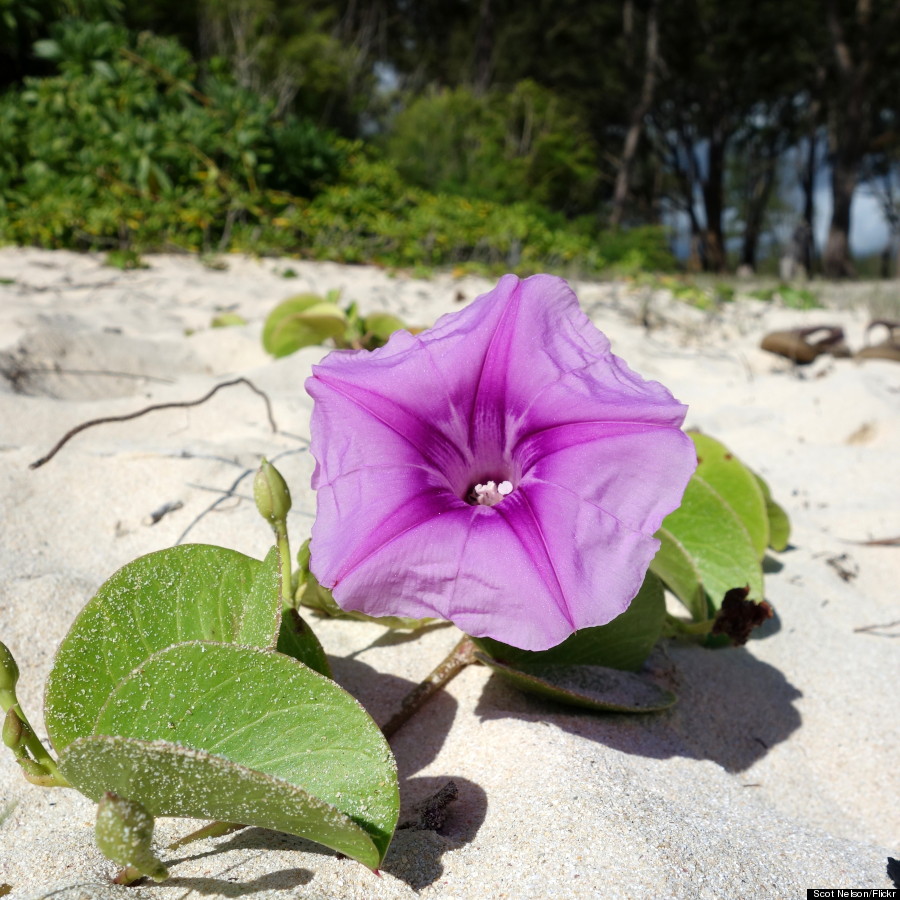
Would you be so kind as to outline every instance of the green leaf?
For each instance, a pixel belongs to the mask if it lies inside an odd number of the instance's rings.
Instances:
[[[321,674],[330,678],[332,674],[329,662],[321,644],[312,630],[295,609],[290,608],[283,610],[277,645],[278,652],[298,660]]]
[[[229,549],[202,545],[184,545],[153,553],[128,563],[103,584],[76,619],[57,652],[46,690],[45,721],[53,744],[59,751],[77,737],[90,735],[99,710],[116,684],[152,653],[186,640],[214,640],[267,648],[275,645],[280,609],[279,558],[274,547],[263,563]]]
[[[321,297],[311,294],[303,294],[289,299],[278,305],[269,315],[263,327],[262,340],[265,350],[276,357],[286,356],[306,346],[318,345],[326,340],[343,334],[347,326],[347,319],[344,313],[336,304],[324,301]]]
[[[701,573],[687,549],[664,525],[655,535],[662,542],[659,550],[651,563],[650,568],[688,609],[695,621],[702,621],[711,617],[713,613],[703,586]]]
[[[709,484],[736,513],[748,532],[759,559],[763,557],[769,542],[769,520],[767,515],[765,497],[754,474],[720,442],[704,434],[693,432],[689,434],[695,445],[698,459],[697,474]]]
[[[60,755],[60,765],[70,782],[91,799],[98,800],[108,788],[119,795],[138,798],[152,815],[233,821],[299,835],[343,853],[373,868],[379,864],[381,855],[367,832],[329,804],[286,782],[236,765],[218,756],[160,741],[153,742],[114,737],[97,736],[76,739]]]
[[[536,665],[514,668],[503,664],[483,653],[477,651],[476,658],[521,689],[548,697],[563,703],[595,710],[633,713],[659,711],[667,708],[675,702],[674,695],[633,673],[594,665]]]
[[[474,643],[495,660],[515,668],[549,665],[591,665],[623,670],[638,671],[662,634],[666,614],[663,588],[658,578],[649,571],[639,592],[625,611],[606,625],[581,629],[557,646],[545,651],[535,652],[518,649],[489,638],[473,638]]]
[[[769,546],[777,552],[781,552],[788,546],[791,530],[789,517],[785,511],[772,497],[770,488],[766,481],[760,476],[754,473],[765,499],[767,516],[769,521]]]
[[[749,586],[751,599],[763,600],[763,579],[761,565],[748,531],[732,507],[699,475],[695,474],[688,484],[680,507],[667,516],[657,537],[663,542],[650,567],[687,606],[696,621],[708,619],[710,610],[700,602],[691,570],[699,576],[699,582],[715,611],[719,608],[726,592],[732,588]]]
[[[148,741],[164,740],[184,748],[208,753],[236,765],[287,783],[339,810],[368,832],[381,858],[386,851],[396,824],[399,806],[396,770],[391,750],[379,729],[358,702],[338,685],[295,660],[275,652],[209,642],[187,642],[159,651],[119,682],[98,715],[92,733]],[[243,807],[201,812],[203,816],[279,829],[283,825],[267,819],[275,799],[258,811]],[[195,815],[159,810],[153,805],[154,785],[147,795],[107,784],[104,788],[141,803],[154,815]]]
[[[366,337],[366,346],[372,349],[385,344],[393,333],[406,328],[405,323],[395,316],[382,312],[376,312],[365,317],[362,324]]]

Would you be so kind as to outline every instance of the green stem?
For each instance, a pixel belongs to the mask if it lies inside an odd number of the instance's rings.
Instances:
[[[26,779],[33,783],[48,787],[54,786],[65,787],[71,787],[70,783],[60,773],[56,762],[35,733],[23,711],[14,692],[10,690],[1,690],[0,695],[0,704],[5,715],[12,708],[21,722],[24,748],[31,754],[31,759],[46,771],[46,775],[25,772]]]
[[[169,844],[166,849],[170,851],[176,850],[190,843],[207,838],[220,837],[240,830],[248,826],[239,824],[217,821],[213,821],[202,827]],[[129,885],[146,876],[140,870],[130,865],[121,869],[113,879],[113,884]]]
[[[381,729],[385,737],[389,739],[439,690],[447,684],[466,667],[475,662],[475,646],[468,636],[464,635],[445,659],[419,684],[404,697],[399,710]]]
[[[282,608],[296,608],[296,603],[292,589],[292,572],[290,548],[286,520],[277,520],[273,525],[281,563],[282,597]]]
[[[168,845],[167,850],[175,850],[195,841],[207,838],[218,837],[232,833],[247,827],[244,825],[219,821],[214,821],[182,837]]]
[[[129,885],[146,876],[140,870],[133,866],[127,866],[120,870],[112,880],[112,884],[123,885]]]
[[[704,637],[710,633],[714,623],[715,619],[709,619],[699,622],[686,622],[668,613],[666,615],[665,631],[668,636]]]

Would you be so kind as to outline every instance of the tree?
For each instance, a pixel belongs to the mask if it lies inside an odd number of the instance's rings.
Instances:
[[[877,93],[885,87],[886,76],[892,75],[896,86],[898,40],[896,32],[900,23],[900,3],[892,0],[828,0],[826,15],[831,51],[831,88],[833,100],[829,107],[829,140],[833,209],[827,242],[823,258],[823,270],[828,277],[837,278],[852,276],[854,272],[849,245],[852,199],[860,178],[863,161],[872,148],[873,133],[878,119]]]
[[[616,228],[621,224],[630,192],[632,173],[645,120],[652,107],[658,75],[659,51],[658,0],[651,0],[647,14],[645,50],[643,64],[643,75],[641,89],[632,109],[615,183],[609,223],[611,227]],[[625,18],[627,30],[631,28],[632,17],[630,13]],[[633,0],[626,0],[625,11],[633,10]]]
[[[678,205],[688,213],[700,264],[711,271],[721,271],[727,265],[723,221],[726,207],[725,178],[732,142],[754,120],[775,121],[778,106],[800,90],[814,50],[807,40],[808,24],[814,4],[809,0],[785,4],[777,0],[762,0],[755,4],[734,4],[725,0],[672,0],[661,7],[661,78],[653,114],[655,143],[665,165],[670,168],[679,189]],[[699,192],[702,203],[703,219],[693,210]]]

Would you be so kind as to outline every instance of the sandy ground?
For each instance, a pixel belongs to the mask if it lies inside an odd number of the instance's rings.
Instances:
[[[689,423],[715,435],[764,475],[794,521],[791,547],[768,564],[767,592],[778,615],[745,650],[712,651],[672,642],[653,655],[649,669],[681,699],[670,713],[647,717],[587,714],[524,696],[481,668],[470,668],[394,738],[405,810],[452,777],[461,791],[442,832],[398,831],[380,876],[294,837],[252,829],[164,856],[173,876],[164,885],[121,888],[108,883],[113,869],[93,846],[93,805],[72,791],[39,789],[24,782],[9,754],[0,755],[0,885],[11,885],[13,898],[149,897],[448,898],[794,898],[810,887],[887,887],[886,856],[900,856],[899,677],[898,547],[858,543],[900,536],[900,364],[822,358],[802,371],[756,348],[766,330],[807,324],[840,323],[854,349],[864,344],[865,308],[797,312],[745,299],[714,313],[697,311],[662,294],[618,284],[576,284],[584,307],[634,369],[663,382],[690,406]],[[252,473],[262,455],[275,459],[294,490],[294,545],[308,535],[314,511],[307,444],[310,403],[301,386],[320,348],[272,362],[259,347],[261,323],[274,304],[298,291],[340,289],[366,311],[383,308],[421,325],[492,287],[487,280],[441,276],[424,282],[370,268],[228,257],[221,272],[183,256],[149,257],[149,269],[124,272],[102,266],[102,257],[18,249],[0,249],[0,635],[17,656],[22,672],[20,698],[36,724],[53,651],[82,605],[114,570],[136,556],[183,541],[217,543],[261,558],[270,538],[250,499]],[[453,627],[435,627],[412,641],[364,623],[315,621],[338,678],[383,723],[412,683],[422,678],[458,638]],[[261,399],[243,386],[227,388],[201,407],[160,412],[83,432],[41,470],[27,468],[68,429],[90,418],[132,412],[148,404],[199,398],[218,382],[240,374],[270,395],[279,432],[270,432]],[[212,330],[210,320],[222,308],[244,315],[247,326]],[[160,844],[186,832],[191,823],[167,819],[157,824]],[[151,514],[170,502],[183,504],[151,526]]]

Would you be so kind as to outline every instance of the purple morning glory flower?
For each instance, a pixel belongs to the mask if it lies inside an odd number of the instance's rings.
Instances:
[[[342,608],[377,615],[448,618],[471,636],[488,636],[523,649],[540,650],[556,645],[578,629],[607,623],[628,608],[659,545],[653,535],[666,515],[677,507],[697,461],[691,440],[680,430],[686,410],[665,387],[634,374],[580,309],[576,297],[564,280],[542,274],[522,281],[507,274],[496,288],[416,337],[400,330],[377,351],[335,351],[315,367],[305,386],[314,400],[311,450],[316,460],[317,515],[311,541],[311,570]]]

